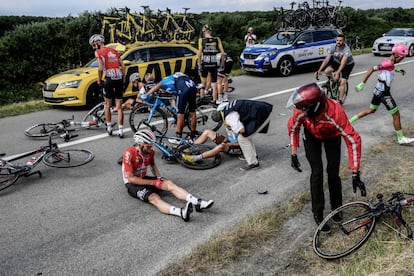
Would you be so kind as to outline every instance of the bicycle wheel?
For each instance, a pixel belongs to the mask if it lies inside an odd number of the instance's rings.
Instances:
[[[154,128],[158,130],[157,132],[161,135],[165,135],[168,129],[168,117],[164,110],[159,107],[157,107],[156,111],[153,117],[151,118],[149,124],[148,121],[150,108],[146,105],[139,105],[134,107],[130,114],[129,119],[129,123],[131,128],[134,133],[141,128]]]
[[[32,126],[24,130],[24,134],[29,137],[47,137],[50,135],[55,136],[59,134],[59,133],[63,131],[61,127],[59,124],[53,123],[41,123]]]
[[[94,154],[90,151],[82,149],[66,149],[62,150],[61,149],[50,152],[44,156],[43,160],[42,160],[45,165],[58,168],[65,168],[81,166],[86,164],[90,162],[94,159]]]
[[[83,117],[82,121],[82,125],[87,122],[90,126],[100,127],[105,124],[105,103],[101,102],[94,107]]]
[[[222,123],[223,122],[216,122],[211,118],[211,114],[217,109],[213,107],[214,106],[201,104],[201,105],[197,107],[196,111],[197,123],[197,128],[196,126],[197,132],[201,134],[204,130],[209,129],[216,131],[221,127]],[[187,127],[191,130],[191,119],[190,115],[188,111],[186,111],[185,118],[186,123]]]
[[[11,173],[9,169],[5,168],[0,168],[0,191],[5,189],[9,187],[15,183],[18,180],[19,176],[20,175]]]
[[[368,203],[364,202],[351,202],[344,205],[331,212],[321,223],[316,230],[313,239],[313,248],[316,254],[321,257],[327,259],[335,259],[343,257],[351,253],[361,247],[366,242],[373,231],[376,222],[376,218],[372,213]],[[331,230],[329,233],[323,232],[321,230],[327,223]],[[340,222],[336,222],[332,219],[338,216],[338,214],[342,214],[342,219]]]
[[[188,168],[198,170],[203,170],[213,168],[217,166],[221,163],[221,155],[219,154],[213,157],[204,159],[200,161],[193,163],[189,163],[182,159],[182,154],[191,155],[198,155],[203,153],[212,149],[212,147],[205,145],[187,144],[183,144],[185,145],[180,145],[177,149],[175,153],[176,159],[179,163]]]

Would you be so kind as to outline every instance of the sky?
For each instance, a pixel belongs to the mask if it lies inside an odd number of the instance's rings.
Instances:
[[[140,5],[147,5],[153,10],[164,10],[168,7],[174,12],[182,12],[184,7],[190,8],[189,12],[195,13],[225,11],[231,12],[234,11],[268,11],[273,10],[273,7],[280,7],[289,8],[289,3],[293,0],[225,0],[221,1],[213,0],[200,0],[196,1],[174,0],[165,1],[155,0],[73,0],[66,1],[34,0],[4,0],[0,6],[0,15],[35,16],[62,17],[70,15],[77,16],[86,11],[91,12],[99,11],[104,13],[111,8],[118,8],[127,7],[134,11],[143,11]],[[343,0],[342,5],[351,7],[355,9],[372,9],[391,7],[414,8],[414,1],[410,0]],[[305,0],[296,0],[296,2],[302,3]],[[330,3],[334,4],[337,0],[331,0]],[[313,2],[308,0],[308,3]]]

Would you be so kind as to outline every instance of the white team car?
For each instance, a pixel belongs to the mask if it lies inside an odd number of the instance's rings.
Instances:
[[[409,50],[408,56],[414,56],[414,28],[393,28],[381,37],[375,40],[372,49],[372,53],[377,56],[380,55],[390,55],[392,47],[397,43],[401,43],[406,45]]]

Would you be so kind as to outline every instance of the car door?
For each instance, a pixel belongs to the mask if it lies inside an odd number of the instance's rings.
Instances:
[[[298,36],[294,43],[295,43],[294,48],[295,46],[295,61],[296,65],[299,65],[307,63],[313,58],[315,50],[314,48],[313,41],[313,33],[311,32],[304,32]]]
[[[318,30],[320,31],[315,31],[314,35],[315,49],[315,58],[319,61],[323,61],[327,54],[330,47],[336,43],[336,38],[338,33],[334,30]]]

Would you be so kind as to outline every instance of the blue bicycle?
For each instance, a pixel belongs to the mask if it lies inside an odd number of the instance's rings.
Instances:
[[[132,130],[134,132],[141,128],[150,128],[154,125],[161,135],[165,135],[168,130],[169,123],[175,124],[177,117],[177,109],[169,104],[171,100],[174,100],[174,97],[156,92],[143,101],[145,103],[136,103],[129,117],[129,123]],[[221,122],[216,122],[211,119],[211,113],[216,109],[212,106],[204,103],[198,103],[196,111],[197,119],[197,131],[200,133],[206,129],[218,130],[222,124]],[[191,130],[191,120],[188,107],[184,115],[185,125]]]

